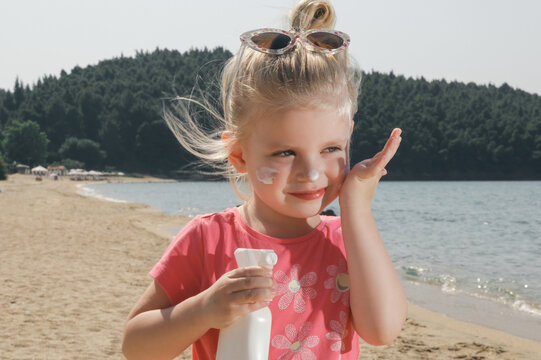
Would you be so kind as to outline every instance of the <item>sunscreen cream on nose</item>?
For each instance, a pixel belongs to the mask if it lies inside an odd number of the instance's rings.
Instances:
[[[314,169],[313,169],[308,172],[308,178],[312,181],[316,181],[319,177],[320,176],[318,171]]]
[[[267,167],[262,167],[256,170],[256,176],[258,180],[264,184],[273,184],[274,176],[274,175],[278,173],[279,171],[275,169]]]

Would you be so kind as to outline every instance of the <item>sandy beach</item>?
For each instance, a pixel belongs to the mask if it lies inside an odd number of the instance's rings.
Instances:
[[[12,175],[5,181],[0,181],[0,310],[1,314],[0,359],[123,359],[120,347],[124,322],[129,310],[151,281],[147,273],[160,257],[172,238],[169,229],[181,226],[189,220],[185,217],[167,215],[141,204],[116,203],[78,195],[77,182],[66,179],[55,181],[47,179],[39,182],[29,175]],[[541,359],[541,342],[532,341],[480,326],[455,320],[410,304],[408,319],[401,335],[393,344],[381,347],[361,345],[361,359]],[[111,181],[160,181],[157,179],[130,179],[122,178]],[[190,359],[189,350],[179,359]]]

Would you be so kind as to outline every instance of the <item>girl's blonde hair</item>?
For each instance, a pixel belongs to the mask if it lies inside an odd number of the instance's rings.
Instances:
[[[239,174],[227,160],[233,144],[244,140],[249,134],[249,120],[270,112],[292,108],[305,108],[314,107],[334,110],[352,122],[353,116],[357,109],[358,91],[361,79],[361,72],[349,55],[347,50],[333,55],[312,52],[299,40],[293,49],[282,55],[271,55],[259,52],[242,45],[238,53],[227,62],[222,73],[221,96],[223,115],[216,111],[207,99],[198,100],[193,97],[178,97],[173,104],[173,111],[166,109],[164,116],[168,125],[184,148],[215,169],[214,173],[225,175],[233,185],[237,193],[242,197],[237,185],[245,179],[245,174]],[[335,12],[328,0],[301,0],[290,12],[289,18],[292,31],[300,32],[315,28],[328,29],[333,28],[336,20]],[[210,130],[200,126],[190,107],[193,104],[203,108],[217,121],[216,127]],[[174,116],[174,110],[180,117]]]

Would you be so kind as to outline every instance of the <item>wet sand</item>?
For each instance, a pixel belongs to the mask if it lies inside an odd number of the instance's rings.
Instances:
[[[131,307],[151,281],[148,271],[160,257],[171,240],[170,229],[181,226],[190,220],[186,217],[165,215],[145,205],[109,202],[79,195],[76,182],[65,179],[56,181],[46,179],[38,183],[32,176],[12,175],[5,181],[0,181],[0,308],[1,315],[0,359],[123,359],[120,348],[124,321]],[[540,359],[541,342],[532,341],[487,328],[452,319],[443,315],[410,305],[408,320],[400,337],[391,345],[380,347],[361,345],[361,359]],[[124,179],[113,181],[158,181],[158,179]],[[180,359],[190,359],[188,350]]]

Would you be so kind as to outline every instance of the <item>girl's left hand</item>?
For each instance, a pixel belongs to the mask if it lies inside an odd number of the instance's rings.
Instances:
[[[395,127],[391,134],[383,149],[371,158],[361,161],[355,165],[345,179],[340,192],[339,202],[341,208],[345,206],[361,206],[369,209],[371,200],[375,194],[377,185],[382,176],[387,174],[385,167],[394,156],[401,142],[401,129]]]

